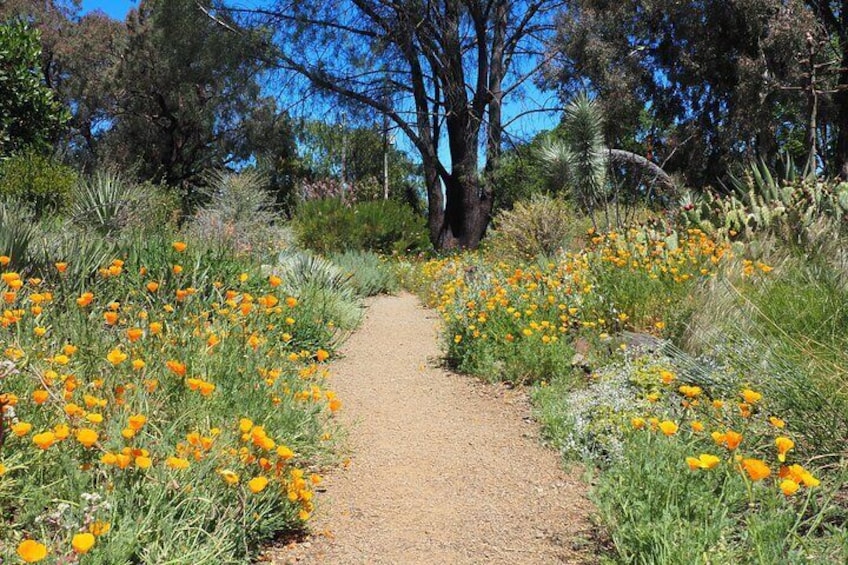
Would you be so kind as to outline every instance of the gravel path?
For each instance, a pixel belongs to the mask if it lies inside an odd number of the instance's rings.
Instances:
[[[342,358],[333,365],[332,385],[344,404],[339,417],[349,432],[350,461],[325,479],[326,491],[318,496],[318,509],[309,539],[275,550],[270,557],[275,563],[327,563],[334,564],[591,563],[591,526],[587,518],[591,507],[584,497],[585,485],[561,469],[556,453],[538,444],[538,427],[529,420],[529,407],[524,392],[479,383],[470,378],[453,374],[439,367],[438,318],[431,312],[420,307],[414,295],[383,296],[370,301],[363,327],[346,342]]]

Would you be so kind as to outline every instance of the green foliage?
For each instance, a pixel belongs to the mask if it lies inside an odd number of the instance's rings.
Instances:
[[[403,201],[407,193],[420,183],[420,173],[417,167],[404,152],[391,145],[386,148],[386,138],[379,127],[346,127],[322,122],[310,121],[305,124],[300,133],[300,142],[302,149],[303,167],[310,178],[317,179],[333,178],[340,181],[344,172],[344,180],[355,188],[356,198],[361,201],[378,199],[383,196],[384,154],[388,154],[388,172],[390,197]]]
[[[14,200],[0,200],[0,255],[11,258],[10,267],[20,271],[29,271],[38,263],[36,242],[39,235],[38,227],[30,210],[26,207]]]
[[[365,297],[381,294],[390,294],[396,292],[399,288],[399,284],[391,265],[387,263],[386,259],[375,253],[367,251],[348,251],[331,255],[330,260],[345,272],[351,274],[351,283],[355,288],[358,294]]]
[[[103,154],[109,161],[136,167],[139,178],[181,187],[185,212],[193,210],[200,195],[196,191],[205,169],[222,167],[234,161],[245,161],[261,152],[254,141],[282,151],[285,145],[281,140],[271,146],[274,135],[287,133],[285,121],[275,106],[262,97],[258,82],[262,65],[259,61],[267,31],[232,31],[240,28],[227,11],[216,11],[216,19],[209,18],[192,0],[144,0],[127,21],[128,42],[116,72],[116,108],[113,125],[103,139]],[[280,163],[272,163],[272,169],[279,171]],[[259,123],[251,121],[255,112]]]
[[[8,158],[0,164],[0,198],[13,198],[22,202],[31,207],[36,214],[40,215],[63,210],[72,200],[71,194],[77,182],[77,176],[74,170],[60,163],[56,160],[33,149],[27,149]]]
[[[429,247],[428,233],[424,219],[413,212],[407,205],[391,200],[362,202],[347,206],[339,199],[324,199],[304,202],[298,209],[294,222],[294,226],[300,244],[319,253],[326,254],[351,250],[365,250],[388,254],[423,250]]]
[[[0,157],[5,157],[15,152],[29,148],[37,150],[46,150],[68,118],[68,114],[54,98],[54,92],[42,83],[40,37],[38,31],[29,28],[22,21],[0,24],[0,61],[4,61],[0,69]]]
[[[270,268],[270,272],[281,278],[284,290],[293,296],[304,297],[308,305],[307,314],[316,323],[327,323],[344,331],[350,331],[359,326],[362,314],[362,308],[357,290],[352,281],[352,275],[331,261],[308,252],[283,252],[274,266]]]
[[[522,260],[530,260],[537,256],[552,257],[561,249],[570,249],[586,232],[589,226],[586,218],[578,218],[570,205],[561,199],[540,194],[535,194],[527,201],[516,202],[511,210],[501,211],[493,220],[494,231],[487,239],[486,244],[494,257]]]
[[[70,215],[73,223],[85,230],[91,230],[104,235],[115,234],[134,224],[138,225],[143,217],[150,212],[143,202],[144,194],[141,187],[115,172],[98,171],[91,177],[80,182],[73,195]]]
[[[560,41],[555,43],[560,63],[554,62],[546,76],[565,93],[584,87],[598,94],[607,118],[606,137],[636,152],[657,154],[659,162],[667,160],[668,171],[685,174],[688,183],[699,188],[715,183],[735,160],[742,160],[756,139],[757,153],[773,159],[780,147],[777,143],[806,129],[808,94],[802,87],[808,64],[800,62],[812,44],[816,47],[815,63],[826,62],[837,20],[832,18],[837,4],[828,2],[812,10],[806,2],[744,1],[731,10],[720,10],[715,2],[665,0],[611,4],[605,0],[578,0],[565,10],[557,24]],[[819,128],[838,127],[843,118],[829,102],[819,101]],[[820,143],[832,152],[836,145],[832,138]]]
[[[757,234],[770,234],[777,235],[790,244],[803,246],[812,236],[811,230],[819,229],[822,218],[832,221],[837,232],[844,231],[844,221],[848,212],[848,183],[836,181],[821,181],[812,176],[799,177],[790,161],[786,161],[783,175],[773,172],[764,162],[756,162],[747,167],[741,177],[731,177],[730,195],[719,195],[707,190],[697,195],[690,193],[681,202],[683,223],[708,231],[750,238]]]
[[[566,133],[566,142],[550,139],[539,149],[539,158],[549,176],[558,180],[562,187],[570,191],[574,202],[581,209],[592,215],[607,201],[607,167],[606,148],[603,136],[603,117],[598,103],[583,93],[574,98],[566,108],[564,121]]]
[[[771,398],[776,410],[792,423],[794,433],[804,438],[806,444],[820,452],[838,452],[848,436],[848,396],[844,385],[848,363],[845,352],[845,311],[848,298],[846,287],[836,284],[832,277],[803,260],[784,260],[768,275],[718,281],[700,296],[695,314],[690,321],[683,345],[690,352],[705,355],[731,368],[733,372],[754,382]]]
[[[175,234],[164,231],[159,234],[120,238],[120,248],[98,267],[110,269],[82,282],[74,279],[73,265],[88,262],[87,250],[68,246],[64,273],[51,267],[39,283],[24,281],[10,308],[24,312],[18,321],[0,324],[4,358],[0,365],[1,392],[18,395],[14,418],[32,424],[32,434],[5,436],[0,477],[0,506],[16,518],[0,531],[0,557],[12,561],[18,542],[28,537],[49,545],[51,555],[70,554],[70,532],[84,531],[96,520],[110,524],[85,559],[92,563],[247,563],[274,535],[301,530],[312,507],[309,471],[327,461],[329,444],[324,436],[333,429],[326,395],[312,396],[324,384],[319,366],[313,363],[317,348],[331,348],[337,329],[312,322],[316,306],[298,294],[296,303],[266,281],[255,262],[191,244],[182,251],[171,246]],[[75,373],[74,402],[80,407],[95,396],[102,399],[99,423],[67,416],[63,383],[40,377],[61,366],[41,354],[57,355],[70,343],[76,351],[67,353],[67,370]],[[223,296],[276,298],[279,308],[222,308]],[[59,426],[66,425],[71,435],[42,452],[35,444],[31,435]],[[121,454],[126,445],[149,452],[149,468],[129,456],[126,468],[113,465],[102,456]],[[275,442],[271,447],[242,441],[241,418],[248,418]],[[148,419],[131,443],[126,437],[128,415],[142,414]],[[99,434],[95,445],[86,449],[74,434],[86,425]],[[248,487],[249,479],[262,475],[269,480],[268,488],[254,494]],[[257,461],[261,455],[279,464],[284,473],[268,472]],[[216,385],[207,395],[191,388],[195,377]],[[184,379],[166,365],[172,359],[189,367]],[[77,301],[82,289],[92,292],[92,304],[81,307]],[[239,474],[239,484],[228,484],[220,473],[225,470]],[[168,457],[186,457],[185,469],[168,466]],[[104,323],[104,314],[120,307],[120,320]],[[33,401],[33,391],[51,391],[43,405]],[[129,356],[118,363],[107,355],[117,348]],[[256,456],[248,460],[235,454],[244,447]],[[39,302],[44,310],[30,316],[28,306]],[[297,487],[293,469],[307,471]],[[273,450],[284,444],[292,451],[289,457]],[[144,371],[130,365],[135,359],[145,359]],[[134,339],[127,337],[131,327],[144,330]],[[191,292],[175,300],[175,291],[192,288]],[[295,399],[297,392],[309,394],[309,401]],[[185,266],[180,274],[171,269],[174,263]],[[211,445],[205,449],[197,440],[201,436]],[[161,287],[152,291],[147,283],[156,281]],[[301,499],[291,502],[287,488]],[[87,239],[101,239],[94,231]],[[46,334],[34,331],[43,324]]]
[[[537,156],[540,147],[551,134],[550,132],[542,132],[535,137],[530,142],[506,149],[498,161],[498,165],[491,180],[494,187],[494,195],[493,214],[510,209],[518,202],[524,200],[530,200],[533,195],[561,188],[559,179],[554,181],[545,171]]]

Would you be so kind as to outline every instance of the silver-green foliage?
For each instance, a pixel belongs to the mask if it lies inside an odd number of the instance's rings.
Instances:
[[[34,221],[33,215],[27,207],[14,200],[7,199],[0,201],[0,255],[5,255],[11,259],[11,268],[22,269],[33,263],[35,251],[34,247],[38,236],[38,228]]]
[[[374,252],[349,250],[345,252],[331,255],[330,260],[350,276],[350,281],[359,295],[364,297],[385,293],[393,293],[398,290],[399,284],[394,271],[384,258]]]
[[[501,211],[493,220],[494,233],[487,243],[496,257],[525,260],[538,256],[552,257],[559,249],[569,247],[588,227],[587,222],[578,218],[570,205],[562,199],[536,193],[529,201],[518,201],[511,210]]]
[[[336,328],[347,331],[355,329],[361,320],[362,308],[356,289],[351,280],[351,275],[329,260],[315,255],[309,252],[297,251],[295,252],[284,252],[280,254],[277,264],[270,268],[270,272],[282,278],[282,288],[289,294],[300,298],[310,309],[309,314],[322,323],[332,322]]]
[[[286,239],[285,232],[276,226],[278,217],[274,209],[274,199],[267,190],[268,177],[258,171],[247,171],[236,173],[221,171],[215,171],[205,175],[206,187],[204,191],[207,202],[196,214],[190,222],[187,229],[189,236],[205,242],[226,246],[236,252],[254,252],[265,253],[272,252],[283,245]]]

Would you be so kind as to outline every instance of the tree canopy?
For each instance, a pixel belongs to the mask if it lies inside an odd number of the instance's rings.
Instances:
[[[30,28],[22,20],[0,25],[0,80],[0,157],[28,147],[44,149],[54,140],[68,116],[66,111],[56,99],[53,91],[44,82],[41,72],[41,48],[38,31]]]
[[[305,78],[314,89],[385,114],[407,136],[421,157],[428,197],[430,237],[438,248],[476,247],[486,229],[493,203],[492,185],[484,178],[497,168],[504,135],[503,99],[531,78],[540,67],[544,36],[551,30],[552,14],[559,1],[471,1],[447,0],[432,3],[354,0],[340,3],[282,1],[262,3],[256,8],[245,9],[228,2],[218,2],[216,14],[231,14],[255,28],[275,31],[273,59],[277,67]],[[478,163],[481,146],[485,155],[484,176],[481,180]]]

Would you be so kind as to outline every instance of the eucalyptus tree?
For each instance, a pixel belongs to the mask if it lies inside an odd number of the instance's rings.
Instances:
[[[253,3],[257,7],[239,9],[236,2],[219,1],[209,13],[214,18],[230,13],[257,27],[274,30],[274,64],[307,80],[313,89],[386,115],[410,141],[421,157],[428,198],[430,238],[437,248],[476,247],[488,226],[495,188],[489,180],[498,163],[507,122],[503,118],[504,100],[533,78],[544,63],[545,42],[553,31],[553,13],[564,4],[553,0],[344,0],[335,3],[317,0],[282,0]]]

